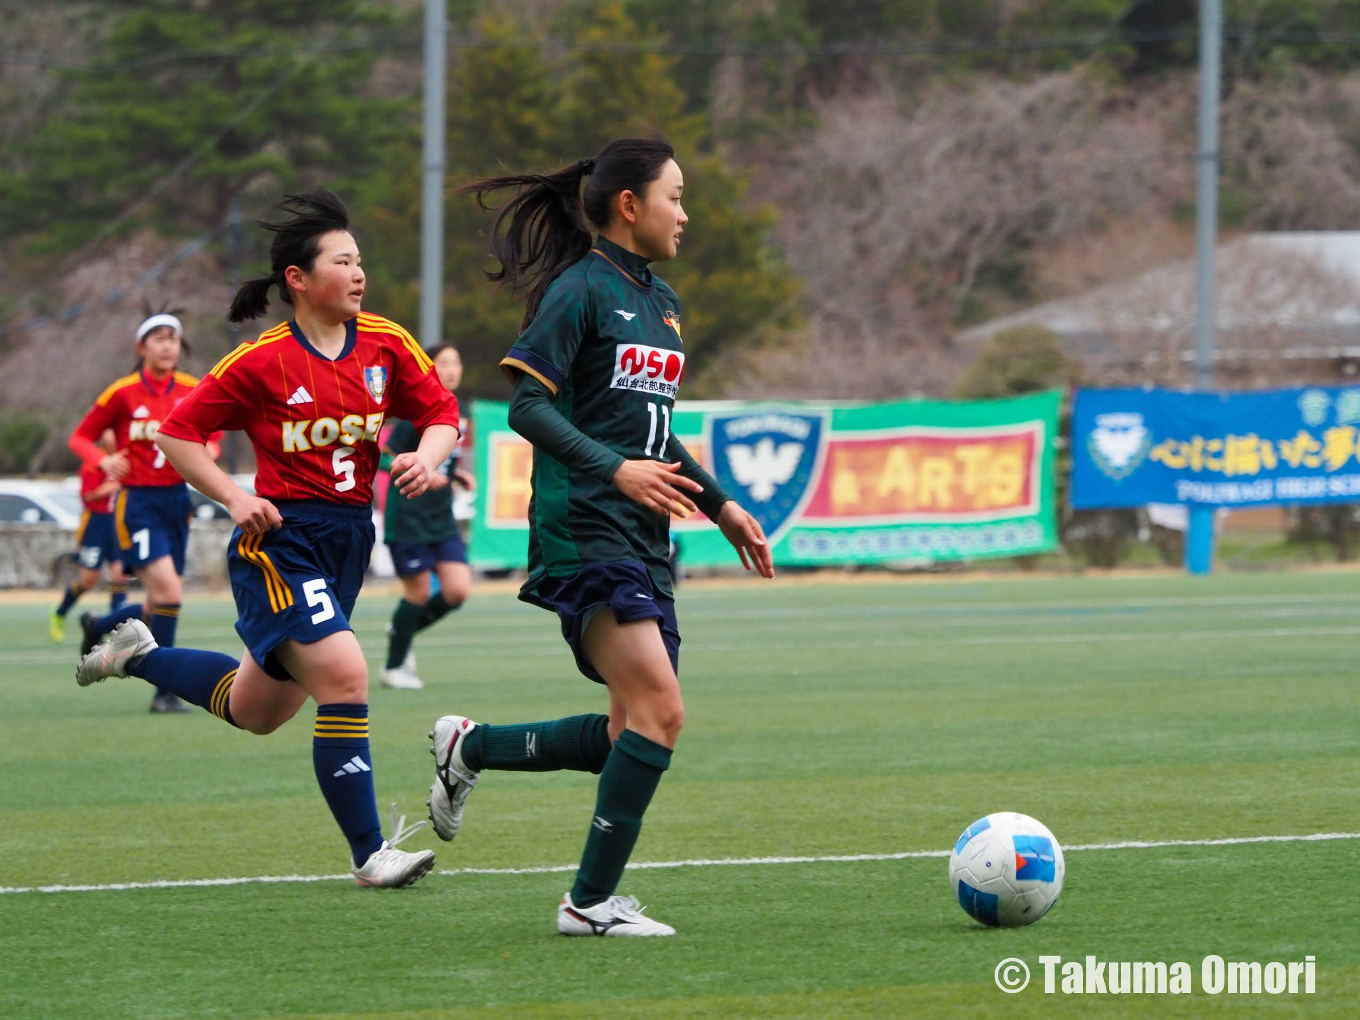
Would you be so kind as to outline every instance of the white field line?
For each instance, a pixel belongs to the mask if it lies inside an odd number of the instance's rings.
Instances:
[[[348,874],[296,875],[176,880],[80,885],[58,885],[23,887],[0,887],[0,894],[101,892],[155,889],[217,887],[253,884],[292,884],[352,880]],[[783,856],[635,862],[626,865],[629,870],[794,864],[867,862],[950,857],[950,849],[891,853],[815,856]],[[1252,844],[1311,842],[1360,839],[1360,832],[1334,832],[1299,835],[1271,835],[1209,839],[1139,841],[1080,844],[1063,847],[1064,853],[1132,849],[1228,846]],[[514,876],[575,872],[577,864],[521,868],[467,868],[442,870],[437,873],[443,876]]]
[[[912,647],[945,645],[970,646],[1026,645],[1037,646],[1079,643],[1209,641],[1224,639],[1265,639],[1360,635],[1360,626],[1336,626],[1332,627],[1265,627],[1241,629],[1062,633],[1023,633],[994,635],[910,637],[841,641],[817,639],[781,642],[778,650],[793,651]],[[468,659],[519,657],[562,657],[567,651],[559,639],[544,640],[539,646],[503,643],[484,651],[472,642],[461,642],[453,637],[423,641],[422,647],[456,646]],[[46,665],[75,664],[70,654],[0,653],[0,665]],[[690,655],[720,652],[750,651],[750,642],[709,642],[697,644]]]

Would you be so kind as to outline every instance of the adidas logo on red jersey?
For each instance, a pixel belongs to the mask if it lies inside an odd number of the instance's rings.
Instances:
[[[286,404],[293,405],[297,405],[307,403],[312,403],[313,399],[304,386],[299,386],[289,398]]]

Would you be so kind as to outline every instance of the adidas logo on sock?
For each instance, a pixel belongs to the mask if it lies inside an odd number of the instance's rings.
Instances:
[[[286,402],[290,405],[296,405],[315,402],[304,386],[299,386]]]
[[[351,760],[343,765],[342,768],[333,773],[333,777],[341,777],[347,774],[353,775],[362,772],[370,772],[371,768],[358,756],[354,756]]]

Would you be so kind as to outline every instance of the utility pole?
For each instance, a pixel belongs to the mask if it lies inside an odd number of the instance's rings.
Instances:
[[[446,0],[425,0],[424,59],[425,63],[421,246],[420,343],[427,347],[442,342],[443,257],[445,150],[445,109],[447,30]]]
[[[1219,163],[1219,102],[1221,86],[1222,9],[1221,0],[1200,0],[1199,59],[1199,93],[1196,228],[1196,295],[1195,390],[1211,390],[1214,383],[1215,316],[1215,268]],[[1192,505],[1189,509],[1185,554],[1186,569],[1190,574],[1203,575],[1212,572],[1214,547],[1214,507]]]
[[[229,207],[227,223],[228,239],[228,261],[229,303],[242,283],[242,260],[244,243],[242,221],[241,196],[239,192],[232,197]],[[222,453],[225,471],[234,474],[239,470],[240,436],[235,430],[225,433]],[[234,350],[240,343],[241,327],[239,323],[228,322],[228,351]]]

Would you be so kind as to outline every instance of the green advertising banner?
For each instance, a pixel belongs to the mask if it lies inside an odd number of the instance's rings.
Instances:
[[[687,402],[676,405],[670,428],[702,465],[761,522],[772,542],[776,565],[828,565],[909,560],[952,560],[1046,552],[1057,547],[1053,476],[1053,441],[1057,428],[1060,394],[1054,391],[1001,400],[970,402],[911,401],[853,406],[812,403]],[[505,403],[476,401],[471,412],[478,481],[470,554],[472,565],[485,569],[525,566],[532,448],[507,426]],[[701,515],[672,524],[684,564],[699,567],[738,564],[734,552],[715,527]]]

